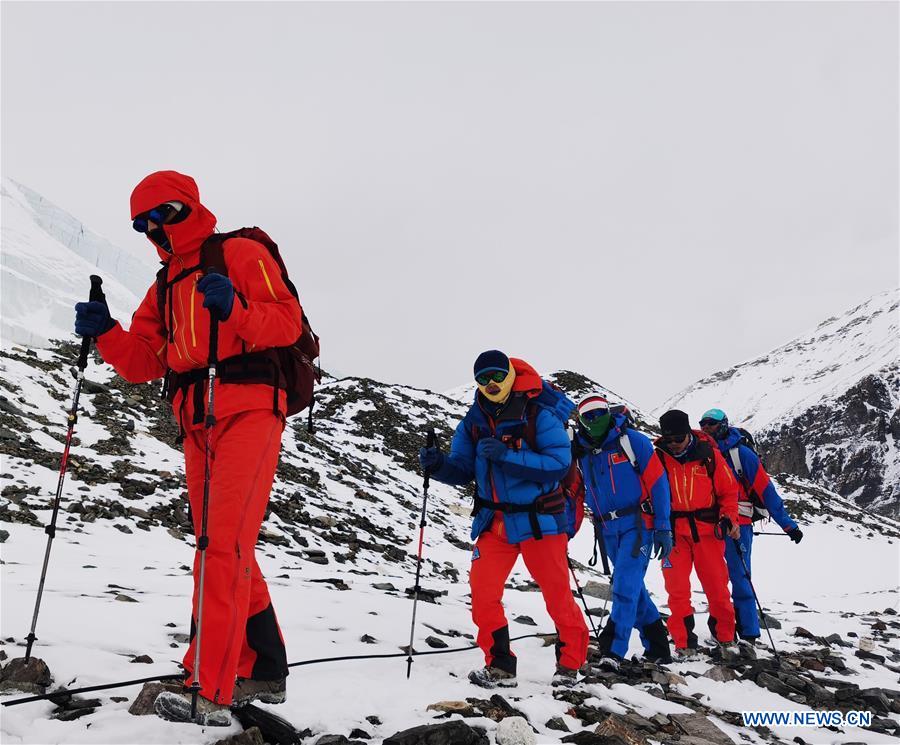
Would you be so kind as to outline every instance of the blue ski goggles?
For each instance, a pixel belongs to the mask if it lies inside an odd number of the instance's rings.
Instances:
[[[180,213],[186,211],[184,207],[181,211],[169,203],[165,203],[137,216],[133,222],[133,229],[140,233],[147,233],[149,229],[149,223],[154,223],[157,227],[172,222],[174,217]]]

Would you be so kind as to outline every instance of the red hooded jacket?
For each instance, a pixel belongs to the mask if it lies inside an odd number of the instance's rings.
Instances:
[[[131,219],[165,202],[180,201],[190,209],[188,217],[178,223],[163,225],[171,250],[167,251],[153,243],[163,263],[167,264],[169,282],[190,267],[199,267],[171,286],[166,299],[166,323],[160,318],[155,281],[133,316],[129,330],[125,331],[118,323],[97,339],[97,348],[104,360],[113,366],[122,377],[131,382],[145,382],[162,377],[168,369],[183,372],[208,367],[210,314],[203,306],[204,295],[195,286],[203,275],[200,266],[200,246],[214,231],[217,219],[200,201],[197,185],[191,177],[172,171],[161,171],[149,175],[136,186],[131,196]],[[301,335],[301,308],[282,280],[278,265],[264,246],[250,239],[232,238],[223,243],[225,261],[235,290],[235,299],[229,318],[219,323],[218,358],[223,359],[242,353],[291,344]],[[249,410],[272,407],[272,387],[260,384],[226,384],[218,387],[216,393],[216,414],[221,417]],[[191,397],[178,393],[172,406],[185,429],[192,428],[193,410]],[[280,395],[282,411],[286,409],[284,391]]]

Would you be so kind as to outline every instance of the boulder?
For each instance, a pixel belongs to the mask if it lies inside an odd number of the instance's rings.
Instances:
[[[213,745],[266,745],[259,727],[251,727],[236,735],[218,741]]]
[[[471,727],[460,720],[453,720],[444,723],[433,725],[423,725],[397,732],[384,740],[383,745],[491,745],[484,729]]]
[[[41,658],[31,657],[26,664],[24,657],[11,659],[0,671],[0,680],[5,684],[29,684],[44,689],[52,683],[52,676],[46,663]],[[25,690],[14,687],[10,690]]]
[[[537,742],[535,734],[526,720],[521,717],[513,716],[503,719],[498,725],[495,737],[497,745],[536,745]]]
[[[181,683],[163,682],[149,682],[144,684],[140,692],[131,705],[128,710],[129,713],[136,716],[155,714],[154,705],[157,697],[164,691],[171,691],[177,693],[183,689]]]

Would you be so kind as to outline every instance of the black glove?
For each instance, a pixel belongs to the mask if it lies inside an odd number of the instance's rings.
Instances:
[[[91,301],[89,302],[80,302],[75,305],[76,316],[75,323],[75,332],[82,337],[98,337],[113,327],[116,323],[111,317],[106,302]]]
[[[721,532],[720,539],[725,540],[732,528],[732,524],[731,520],[727,517],[722,517],[718,523],[718,527],[720,534]]]
[[[419,452],[419,458],[420,464],[424,472],[433,473],[441,468],[444,460],[444,456],[440,449],[436,447],[421,448]]]
[[[803,534],[799,527],[795,527],[787,532],[788,537],[796,544],[799,544],[803,537]]]

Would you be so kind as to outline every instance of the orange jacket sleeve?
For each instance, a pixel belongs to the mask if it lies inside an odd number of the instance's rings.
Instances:
[[[147,382],[162,377],[167,370],[165,330],[159,315],[155,282],[150,288],[132,318],[130,329],[126,332],[117,321],[112,328],[97,339],[97,348],[103,359],[113,367],[120,376],[133,383]]]
[[[738,523],[738,505],[739,491],[738,484],[730,468],[725,461],[719,450],[713,449],[715,461],[714,482],[715,490],[720,508],[720,514],[730,519],[734,525]]]
[[[273,347],[290,345],[298,339],[302,332],[301,310],[297,302],[282,280],[280,268],[267,249],[255,241],[242,238],[232,238],[225,243],[225,257],[229,275],[234,285],[236,294],[232,311],[227,321],[237,335],[247,343],[256,347]]]

